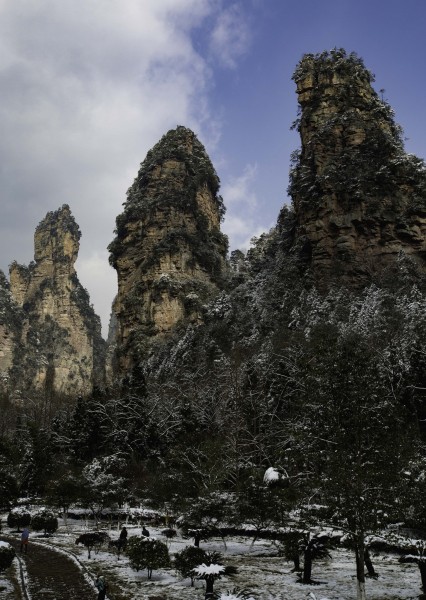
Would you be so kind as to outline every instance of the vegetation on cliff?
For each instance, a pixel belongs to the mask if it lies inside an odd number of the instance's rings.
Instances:
[[[205,186],[210,191],[220,220],[224,217],[225,209],[222,197],[218,194],[220,182],[216,172],[204,148],[192,131],[184,127],[180,126],[165,134],[161,139],[148,153],[133,184],[128,190],[124,210],[116,219],[116,237],[109,247],[111,264],[116,267],[117,259],[124,251],[129,223],[141,221],[146,222],[158,211],[166,212],[170,210],[193,216],[196,221],[196,231],[190,231],[184,226],[174,228],[166,232],[142,268],[147,269],[164,254],[176,252],[182,241],[187,243],[191,249],[197,262],[209,272],[218,276],[220,271],[221,258],[227,251],[227,239],[216,225],[212,231],[205,214],[200,209],[197,193]],[[183,166],[183,170],[162,178],[157,176],[156,170],[162,167],[166,161],[175,161]],[[145,232],[141,231],[142,239]]]
[[[362,200],[369,200],[369,209],[375,212],[389,209],[389,198],[395,211],[399,209],[406,196],[410,209],[421,208],[425,212],[426,172],[424,161],[404,152],[402,130],[395,122],[392,107],[371,87],[374,77],[355,53],[348,54],[342,48],[314,55],[305,55],[292,76],[298,86],[301,114],[293,125],[301,134],[305,142],[301,151],[296,151],[292,157],[289,192],[294,201],[310,206],[322,201],[325,196],[333,194],[350,206]]]

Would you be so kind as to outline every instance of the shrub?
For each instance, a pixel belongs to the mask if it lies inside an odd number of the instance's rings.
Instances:
[[[168,549],[166,544],[158,540],[144,537],[131,537],[128,542],[125,552],[129,558],[130,565],[134,570],[148,569],[148,579],[151,579],[153,570],[156,569],[170,566],[170,558]]]
[[[194,583],[194,574],[193,570],[200,564],[205,563],[207,556],[204,550],[195,546],[188,546],[176,554],[174,564],[175,568],[184,578],[189,577],[191,578],[191,587]]]
[[[31,522],[32,527],[35,531],[39,531],[44,530],[45,535],[53,533],[58,529],[58,520],[56,516],[51,512],[45,510],[33,515]]]
[[[10,511],[7,518],[7,525],[12,528],[17,526],[18,532],[21,527],[25,527],[30,525],[31,521],[31,516],[29,512],[22,508],[15,508]]]
[[[0,572],[10,567],[12,563],[15,556],[15,550],[6,542],[0,541]]]

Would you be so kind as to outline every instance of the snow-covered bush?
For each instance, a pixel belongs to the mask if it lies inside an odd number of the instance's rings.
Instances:
[[[18,507],[13,509],[12,509],[8,515],[7,520],[7,525],[12,528],[16,526],[19,531],[21,527],[25,527],[31,524],[31,515],[26,508]]]
[[[194,572],[194,568],[206,561],[206,552],[201,548],[194,546],[188,546],[176,554],[175,557],[174,565],[176,569],[184,578],[189,577],[191,578],[191,586],[193,586],[195,577]]]
[[[170,558],[168,549],[166,544],[160,541],[151,538],[134,536],[129,539],[125,552],[129,558],[130,566],[137,571],[141,569],[147,569],[148,573],[148,579],[151,579],[153,570],[160,568],[165,568],[170,566]]]
[[[6,542],[0,541],[0,572],[8,568],[12,563],[15,556],[15,551],[10,544]]]
[[[44,530],[45,535],[53,533],[58,529],[58,520],[56,516],[52,512],[45,510],[40,512],[33,515],[31,522],[32,527],[35,531],[39,531]]]

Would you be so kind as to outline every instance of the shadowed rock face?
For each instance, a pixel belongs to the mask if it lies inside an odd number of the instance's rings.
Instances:
[[[295,215],[295,232],[292,250],[306,261],[318,282],[325,282],[337,276],[343,282],[358,285],[365,283],[372,275],[395,262],[395,258],[402,252],[413,259],[423,271],[425,267],[426,239],[426,170],[423,161],[404,152],[400,128],[394,122],[392,109],[372,88],[373,77],[355,54],[348,55],[342,49],[315,55],[306,55],[299,64],[294,75],[300,107],[300,116],[296,123],[301,137],[301,150],[293,156],[293,166],[289,191],[293,199]]]
[[[34,262],[27,267],[13,262],[10,268],[10,295],[20,316],[19,338],[16,330],[11,374],[18,387],[68,395],[91,393],[93,385],[103,385],[103,343],[100,332],[100,319],[94,314],[86,291],[79,282],[74,267],[79,248],[80,231],[67,205],[63,205],[59,210],[49,213],[36,229],[34,241]]]
[[[119,374],[128,372],[147,354],[154,341],[160,341],[169,335],[178,323],[198,323],[202,321],[202,305],[217,293],[224,270],[227,240],[220,230],[220,221],[224,211],[222,201],[218,194],[219,180],[203,146],[189,129],[179,127],[168,132],[148,154],[128,194],[123,213],[117,217],[116,239],[110,244],[110,260],[118,274],[118,293],[113,309],[117,320],[116,341]]]

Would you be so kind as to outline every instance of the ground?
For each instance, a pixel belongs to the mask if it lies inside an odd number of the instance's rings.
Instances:
[[[119,559],[105,547],[88,558],[87,548],[75,544],[76,537],[93,528],[93,523],[69,518],[67,527],[61,519],[59,530],[47,539],[37,532],[31,532],[28,556],[18,554],[23,567],[31,600],[64,600],[75,597],[78,588],[78,598],[96,598],[93,580],[98,573],[103,572],[110,585],[109,600],[204,600],[204,583],[198,580],[192,588],[189,579],[182,579],[173,568],[154,571],[150,582],[145,571],[135,572],[129,566],[127,558],[123,555]],[[314,562],[313,578],[321,583],[308,587],[296,582],[297,576],[292,572],[292,564],[277,556],[277,548],[273,542],[265,540],[254,541],[240,537],[227,539],[225,544],[219,537],[200,544],[205,550],[216,550],[222,553],[225,564],[238,566],[238,574],[232,577],[224,577],[215,583],[215,591],[224,593],[236,587],[247,589],[256,600],[356,600],[355,563],[353,553],[344,549],[333,550],[331,559]],[[398,563],[398,556],[381,553],[372,556],[379,579],[367,580],[367,600],[418,600],[420,592],[420,577],[416,565]],[[6,600],[19,600],[24,597],[19,592],[20,575],[18,561],[5,573],[0,574],[0,598]],[[194,541],[178,535],[169,542],[161,532],[164,527],[149,526],[151,535],[168,543],[171,556]],[[0,538],[18,541],[20,535],[4,526]],[[112,527],[105,523],[101,526],[106,529],[112,539],[118,539],[119,529],[116,524]],[[141,524],[127,523],[129,536],[141,534]],[[49,553],[49,548],[55,550],[55,554]],[[82,588],[88,590],[83,595]],[[44,571],[46,579],[42,581]]]

